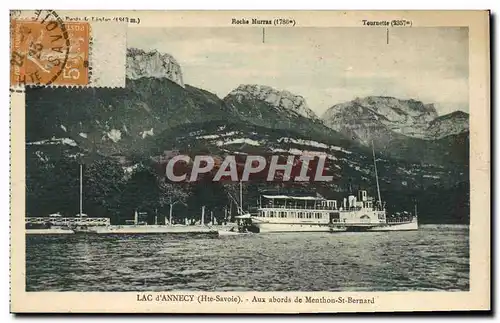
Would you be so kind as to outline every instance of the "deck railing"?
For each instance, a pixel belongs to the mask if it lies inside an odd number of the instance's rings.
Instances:
[[[388,218],[387,220],[387,224],[397,224],[406,223],[410,223],[414,220],[413,219],[411,216],[410,218],[406,217],[404,218]]]
[[[262,206],[262,209],[291,209],[310,210],[336,210],[338,209],[333,206],[311,205],[312,206],[296,205],[266,205]]]

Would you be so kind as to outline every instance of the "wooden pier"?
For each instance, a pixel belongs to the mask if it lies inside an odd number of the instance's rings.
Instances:
[[[25,223],[28,224],[41,224],[41,225],[49,223],[55,226],[110,226],[110,218],[79,217],[27,217]]]

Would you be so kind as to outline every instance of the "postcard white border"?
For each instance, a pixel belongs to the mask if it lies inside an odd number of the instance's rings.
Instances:
[[[490,115],[489,17],[487,11],[394,11],[390,12],[357,11],[353,12],[329,11],[295,11],[286,13],[304,26],[354,26],[359,27],[361,19],[386,20],[403,17],[414,22],[412,28],[427,26],[468,26],[470,41],[469,59],[470,65],[470,153],[471,201],[470,250],[470,292],[402,292],[346,293],[313,292],[315,297],[341,295],[345,297],[351,295],[376,298],[375,304],[353,304],[340,307],[332,304],[271,304],[245,303],[234,306],[227,303],[196,304],[178,303],[137,303],[135,292],[127,293],[25,292],[25,243],[24,224],[25,190],[24,175],[25,171],[24,120],[24,98],[22,93],[12,93],[11,98],[11,155],[11,292],[11,311],[16,312],[96,312],[188,313],[266,313],[329,312],[418,311],[478,309],[490,308]],[[169,12],[137,11],[132,14],[140,17],[143,24],[133,28],[168,26],[217,26],[235,28],[252,28],[248,27],[234,27],[229,24],[230,18],[238,14],[228,11],[206,12]],[[281,295],[308,295],[312,293],[296,292],[242,293],[226,291],[226,295],[238,295],[247,298],[254,294]],[[252,13],[246,12],[247,16],[275,17],[276,13],[259,11]],[[92,12],[72,12],[67,15],[94,15]],[[108,16],[123,15],[123,12],[106,12]],[[61,16],[67,13],[59,12]]]

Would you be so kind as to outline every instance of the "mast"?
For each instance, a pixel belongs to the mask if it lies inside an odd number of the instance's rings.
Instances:
[[[205,210],[205,205],[203,205],[202,208],[201,220],[200,223],[201,221],[201,226],[205,225],[204,224]]]
[[[239,187],[240,191],[240,206],[241,214],[243,214],[243,207],[242,192],[242,180],[240,180],[240,189]]]
[[[80,165],[80,186],[79,207],[79,213],[80,217],[82,216],[83,212],[83,203],[82,199],[83,189],[83,167],[81,163]]]
[[[378,200],[380,207],[382,207],[382,204],[380,190],[379,184],[377,167],[375,154],[374,147],[374,143],[372,138],[372,145],[373,159],[375,172],[376,182],[377,186]]]

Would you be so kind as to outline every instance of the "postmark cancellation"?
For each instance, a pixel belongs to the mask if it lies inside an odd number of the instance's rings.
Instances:
[[[126,26],[122,23],[113,23],[93,22],[66,17],[62,18],[53,10],[40,10],[31,15],[23,11],[11,12],[10,51],[10,79],[11,89],[21,89],[27,86],[46,86],[57,87],[61,86],[80,87],[125,87]]]

